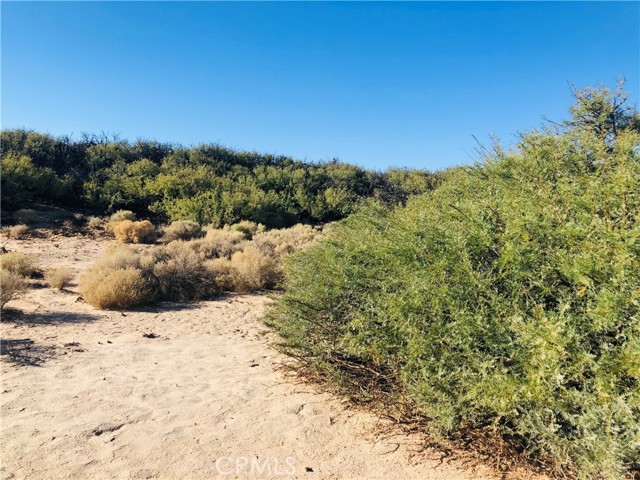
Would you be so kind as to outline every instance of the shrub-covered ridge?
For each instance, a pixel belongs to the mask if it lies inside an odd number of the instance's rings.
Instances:
[[[559,129],[544,129],[523,135],[516,149],[506,154],[497,147],[482,164],[455,172],[436,190],[410,200],[406,207],[391,212],[373,205],[340,223],[332,234],[305,251],[292,255],[286,263],[285,295],[270,314],[269,322],[283,335],[283,348],[330,378],[346,381],[348,366],[392,373],[400,396],[410,400],[430,420],[435,431],[446,434],[461,428],[489,428],[533,454],[541,454],[581,477],[617,478],[640,468],[640,140],[637,113],[625,109],[621,96],[590,89],[579,92],[572,119]],[[385,387],[379,383],[368,383],[370,392]]]
[[[157,220],[186,220],[219,226],[245,220],[261,223],[270,228],[281,228],[300,223],[323,223],[343,218],[352,212],[362,198],[375,197],[389,203],[403,202],[410,195],[426,191],[434,185],[436,178],[425,170],[393,169],[380,173],[336,161],[317,163],[299,161],[289,157],[238,151],[217,145],[205,144],[191,147],[141,140],[132,143],[115,138],[86,135],[76,140],[66,137],[56,137],[27,130],[3,130],[1,134],[0,155],[2,162],[2,203],[5,209],[21,208],[28,202],[34,201],[74,207],[85,206],[103,215],[120,210],[130,210],[142,217],[155,216]]]

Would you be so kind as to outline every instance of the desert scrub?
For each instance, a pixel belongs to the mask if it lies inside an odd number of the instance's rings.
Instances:
[[[213,271],[206,267],[202,258],[183,242],[174,242],[154,254],[153,269],[153,275],[157,278],[161,297],[166,300],[182,302],[196,301],[216,294],[218,290]]]
[[[119,210],[113,214],[109,218],[108,223],[114,226],[119,223],[126,220],[135,221],[137,220],[137,216],[134,212],[127,210]]]
[[[248,245],[241,251],[234,253],[230,261],[231,271],[233,275],[232,282],[235,291],[241,293],[246,293],[275,288],[281,282],[282,270],[280,264],[275,258],[266,254],[253,245]]]
[[[171,223],[171,224],[164,228],[164,237],[169,242],[176,240],[189,240],[203,236],[204,234],[201,227],[198,223],[188,220],[178,220]]]
[[[18,239],[18,240],[27,238],[31,236],[31,228],[27,225],[21,224],[2,228],[2,233],[8,237],[12,239]]]
[[[155,297],[150,283],[141,270],[133,268],[124,268],[107,271],[103,276],[88,271],[81,279],[80,291],[84,299],[95,307],[102,309],[125,309],[146,304]]]
[[[119,245],[109,250],[105,256],[99,259],[80,276],[78,285],[80,293],[85,300],[95,307],[103,309],[124,309],[144,305],[156,299],[157,282],[150,271],[149,259],[131,247],[123,245]]]
[[[249,221],[245,220],[239,222],[228,227],[230,231],[234,231],[241,232],[247,240],[251,240],[255,234],[261,232],[265,231],[264,225]]]
[[[574,117],[560,130],[540,130],[524,135],[514,151],[506,153],[499,148],[481,164],[451,172],[437,190],[409,200],[407,206],[393,211],[372,204],[336,226],[326,238],[285,260],[285,294],[269,315],[269,323],[282,335],[284,349],[358,397],[389,388],[375,379],[394,380],[397,401],[416,405],[437,433],[445,436],[466,429],[487,429],[524,448],[525,453],[552,460],[564,473],[575,471],[579,478],[620,478],[640,469],[640,140],[638,114],[614,108],[608,93],[592,92],[574,107]],[[355,388],[349,383],[363,367],[381,373]]]
[[[229,258],[236,252],[243,249],[245,242],[245,237],[242,232],[232,231],[228,229],[213,229],[207,231],[205,238],[189,242],[189,245],[204,259],[225,258]]]
[[[17,298],[27,290],[27,283],[23,277],[13,272],[2,269],[0,271],[0,308],[4,309],[5,305],[10,301]]]
[[[46,284],[55,289],[62,290],[69,285],[69,284],[73,279],[75,275],[71,270],[64,268],[53,268],[51,269],[47,269],[44,274],[44,279]]]
[[[99,217],[94,216],[90,216],[92,217],[89,217],[86,223],[87,228],[91,230],[97,230],[103,227],[104,223],[105,223],[103,219]]]
[[[150,243],[156,240],[156,233],[153,224],[147,220],[139,221],[123,220],[115,225],[113,228],[113,232],[116,240],[122,243]]]
[[[269,255],[278,258],[311,245],[321,235],[321,231],[317,228],[307,225],[299,224],[290,228],[284,229],[276,229],[263,232],[258,232],[254,237],[253,242],[260,250]]]
[[[36,224],[39,220],[39,216],[38,212],[32,209],[19,209],[12,214],[13,218],[17,223],[22,224]]]
[[[4,254],[0,255],[0,269],[16,274],[23,277],[30,277],[35,273],[39,271],[38,262],[34,258],[19,252],[9,252]]]

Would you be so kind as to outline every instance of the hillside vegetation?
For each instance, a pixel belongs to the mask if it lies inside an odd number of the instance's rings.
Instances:
[[[133,143],[104,136],[86,135],[78,140],[23,130],[3,130],[1,136],[2,174],[2,203],[4,209],[17,209],[32,201],[43,202],[59,206],[83,206],[103,215],[123,209],[132,210],[141,217],[153,216],[157,221],[188,220],[219,226],[245,220],[261,223],[270,228],[281,228],[300,223],[323,223],[343,218],[354,211],[361,198],[376,198],[388,204],[404,202],[409,195],[425,192],[435,184],[437,177],[424,170],[393,169],[383,173],[371,171],[340,162],[312,163],[295,160],[289,157],[236,151],[217,145],[201,145],[187,148],[177,145],[140,140]]]
[[[568,122],[525,133],[510,153],[495,146],[482,163],[453,173],[439,188],[410,200],[406,206],[390,211],[373,204],[338,224],[332,234],[286,261],[284,296],[270,314],[269,321],[283,337],[282,348],[318,374],[343,386],[352,396],[391,394],[395,402],[412,404],[430,423],[433,433],[445,436],[468,429],[493,432],[527,454],[581,478],[617,478],[640,471],[640,121],[636,111],[625,106],[624,93],[590,89],[579,91]]]

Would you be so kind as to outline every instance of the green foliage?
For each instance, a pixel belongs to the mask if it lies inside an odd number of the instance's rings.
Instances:
[[[28,201],[42,201],[77,206],[80,202],[104,215],[122,209],[131,210],[143,218],[155,213],[158,221],[188,220],[218,226],[248,220],[263,224],[270,228],[283,228],[300,222],[323,223],[342,218],[352,213],[360,199],[375,196],[389,203],[404,202],[410,194],[421,193],[431,188],[431,173],[424,171],[407,171],[404,179],[393,173],[377,173],[334,161],[326,163],[308,163],[294,160],[288,157],[236,151],[216,145],[201,145],[189,148],[148,141],[138,141],[133,144],[114,138],[86,136],[77,141],[21,130],[3,130],[1,152],[3,159],[2,200],[8,207],[18,207]]]
[[[2,172],[1,180],[2,202],[6,207],[18,207],[28,200],[45,200],[58,201],[69,193],[70,187],[68,181],[58,177],[50,167],[39,167],[35,165],[30,157],[11,152],[3,155],[1,160]]]
[[[580,478],[618,478],[640,467],[640,133],[632,126],[635,113],[618,111],[615,132],[607,126],[611,116],[595,116],[595,124],[580,123],[585,105],[577,105],[571,125],[556,131],[545,129],[524,135],[514,152],[504,153],[498,148],[483,164],[450,172],[440,187],[391,212],[372,204],[340,223],[327,238],[305,251],[294,254],[286,261],[286,293],[271,313],[269,321],[283,337],[283,348],[331,378],[349,381],[349,367],[382,372],[396,383],[397,395],[414,403],[432,422],[434,430],[445,435],[462,428],[486,428],[568,468],[576,468]],[[361,387],[372,393],[387,386],[372,380]]]

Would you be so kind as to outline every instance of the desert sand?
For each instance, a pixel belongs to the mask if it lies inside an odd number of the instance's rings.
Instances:
[[[2,339],[12,341],[30,339],[31,347],[15,346],[15,358],[2,354],[1,435],[2,479],[121,478],[199,479],[224,478],[298,478],[321,479],[365,478],[454,480],[491,477],[487,470],[459,459],[443,460],[441,451],[422,451],[420,438],[387,429],[384,422],[371,413],[350,407],[335,397],[293,380],[277,368],[284,358],[269,346],[274,339],[259,320],[270,299],[259,295],[230,296],[189,305],[165,304],[123,313],[97,310],[80,300],[75,283],[65,292],[44,287],[31,289],[25,297],[8,305],[23,312],[3,316]],[[107,247],[109,241],[67,237],[2,242],[8,250],[26,252],[38,257],[42,267],[69,267],[79,274]]]

